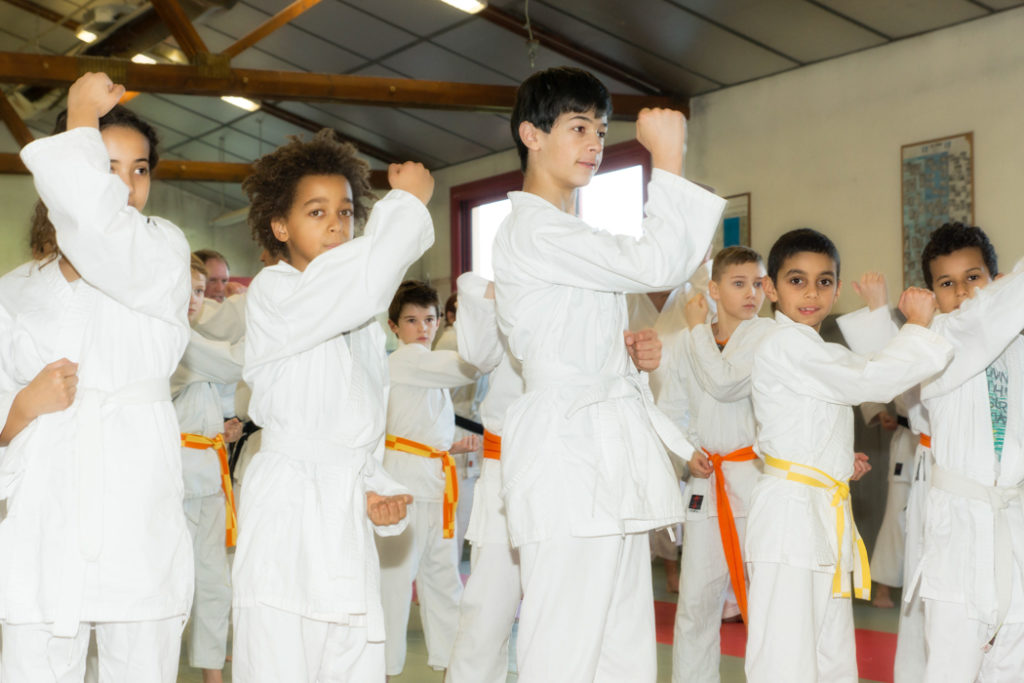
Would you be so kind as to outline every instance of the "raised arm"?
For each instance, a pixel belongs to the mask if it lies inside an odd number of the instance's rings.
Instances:
[[[405,345],[389,356],[390,377],[393,384],[404,384],[421,387],[432,388],[458,387],[474,382],[480,375],[480,371],[474,366],[464,361],[456,352],[447,350],[433,351],[417,345]]]
[[[936,317],[931,328],[949,340],[955,351],[954,359],[942,374],[922,386],[922,400],[947,393],[986,369],[1024,328],[1024,259],[1021,259],[1010,273],[983,288],[974,290],[973,297],[962,304],[956,311]]]
[[[248,299],[246,311],[247,339],[246,364],[259,364],[301,352],[357,327],[387,308],[406,271],[434,241],[433,225],[424,203],[407,191],[393,190],[374,206],[364,235],[316,257],[296,279],[286,263],[265,269],[255,278],[246,295]]]
[[[205,381],[221,384],[232,384],[241,380],[244,357],[244,341],[239,341],[233,344],[227,342],[208,339],[196,330],[192,330],[189,343],[182,358],[181,363],[197,381]]]
[[[718,401],[727,402],[737,401],[749,396],[751,391],[750,380],[755,349],[774,326],[774,322],[768,319],[756,318],[741,324],[725,350],[720,352],[709,324],[703,323],[690,330],[684,352],[691,373],[700,388]]]
[[[246,292],[225,298],[223,302],[218,302],[211,299],[205,299],[198,320],[193,324],[193,328],[209,339],[235,343],[244,338],[245,334],[245,318]]]
[[[493,283],[469,271],[458,278],[458,322],[456,326],[459,354],[462,359],[478,368],[483,373],[488,373],[495,369],[504,357],[505,349],[498,330],[493,289]]]

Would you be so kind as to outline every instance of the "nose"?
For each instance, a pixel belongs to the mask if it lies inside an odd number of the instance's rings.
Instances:
[[[967,297],[968,291],[966,284],[962,282],[958,282],[956,285],[956,291],[957,297],[962,299]]]

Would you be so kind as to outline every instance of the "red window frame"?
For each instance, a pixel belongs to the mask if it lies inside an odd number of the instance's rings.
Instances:
[[[453,285],[461,273],[471,270],[472,251],[471,212],[475,207],[505,198],[508,192],[522,189],[522,173],[517,170],[455,186],[450,189],[451,281]],[[603,173],[637,165],[643,167],[644,202],[647,198],[647,187],[651,174],[651,160],[646,148],[633,140],[606,147],[599,172]]]

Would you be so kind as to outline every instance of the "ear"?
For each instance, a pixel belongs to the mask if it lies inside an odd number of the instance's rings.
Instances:
[[[773,282],[769,276],[765,275],[763,278],[763,288],[767,297],[771,302],[776,303],[778,302],[778,294]]]
[[[398,333],[398,329],[399,329],[397,324],[389,319],[388,321],[388,325],[390,330],[397,335]]]
[[[720,300],[720,290],[719,285],[716,281],[710,280],[708,284],[708,293],[714,301],[719,302]]]
[[[835,299],[833,300],[838,300],[839,297],[841,292],[842,284],[842,280],[838,279],[837,278],[836,286]]]
[[[275,238],[284,243],[288,243],[289,235],[286,222],[282,219],[276,218],[271,220],[271,227]]]
[[[525,146],[531,150],[538,150],[541,146],[542,136],[542,131],[529,121],[522,121],[519,126],[519,136]]]

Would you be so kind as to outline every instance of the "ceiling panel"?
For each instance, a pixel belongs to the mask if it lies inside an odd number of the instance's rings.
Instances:
[[[624,14],[619,0],[563,0],[558,7],[594,25],[600,26],[630,43],[646,46],[654,53],[696,72],[709,79],[725,84],[734,84],[797,66],[794,62],[717,27],[663,0],[630,0],[631,11]]]
[[[472,61],[432,43],[421,42],[383,61],[382,65],[415,79],[506,85],[516,85],[516,80],[493,69]]]
[[[232,60],[232,67],[240,68],[274,70],[301,70],[300,66],[285,59],[270,54],[257,45],[241,53]],[[207,47],[214,52],[219,52],[236,41],[233,37],[214,28],[198,24],[197,30]]]
[[[220,125],[218,121],[202,115],[177,105],[170,98],[176,96],[144,94],[133,99],[129,105],[132,110],[145,120],[159,127],[164,127],[193,136],[205,133]]]
[[[334,0],[324,0],[294,20],[292,24],[326,40],[340,45],[357,54],[372,59],[394,51],[416,40],[417,36],[356,8]],[[251,4],[259,6],[268,12],[276,12],[281,6],[280,0],[250,0]]]
[[[844,15],[878,30],[892,38],[903,37],[987,15],[987,10],[966,0],[904,0],[900,2],[893,2],[889,0],[819,0],[822,4],[831,8]]]
[[[194,140],[178,145],[168,152],[168,158],[179,158],[194,161],[214,162],[247,163],[253,160],[244,156],[235,154],[226,148],[222,150],[214,133],[213,139]]]
[[[462,112],[415,109],[402,109],[403,112],[450,131],[455,132],[476,142],[492,151],[507,149],[513,145],[509,130],[509,118],[498,114],[483,112]]]
[[[675,4],[682,6],[740,33],[797,61],[805,63],[828,58],[885,43],[885,38],[804,0],[775,0],[769,4],[761,0],[734,0],[728,3],[717,0],[670,0]]]
[[[1002,10],[1024,5],[1024,0],[981,0],[981,4],[986,6],[995,10]]]
[[[442,30],[460,22],[467,21],[471,16],[437,0],[346,0],[343,4],[360,9],[393,25],[416,35],[424,36]],[[327,2],[338,2],[341,0],[323,0]]]

